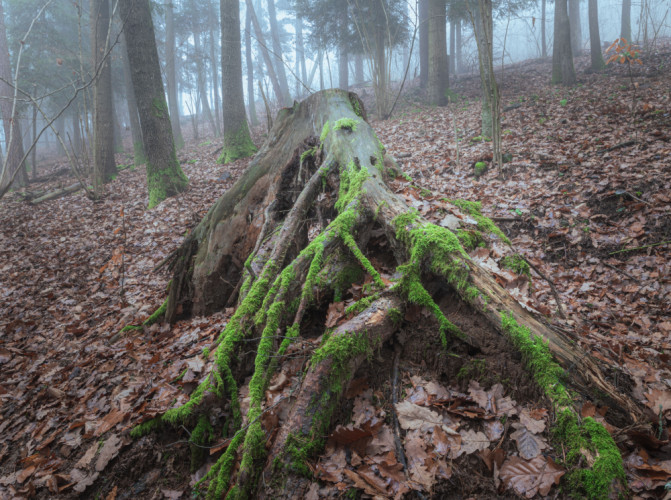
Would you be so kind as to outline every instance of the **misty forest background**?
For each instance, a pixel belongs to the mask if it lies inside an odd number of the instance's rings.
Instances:
[[[0,0],[0,499],[9,498],[276,498],[578,498],[671,498],[671,16],[669,0],[85,0]]]

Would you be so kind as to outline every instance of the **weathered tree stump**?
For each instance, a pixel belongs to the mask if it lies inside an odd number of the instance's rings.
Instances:
[[[424,284],[439,281],[450,287],[522,351],[524,362],[554,406],[556,422],[565,432],[581,438],[577,446],[593,446],[598,455],[585,472],[585,482],[595,475],[604,480],[605,487],[623,480],[621,460],[610,436],[597,442],[592,424],[585,428],[574,408],[575,400],[598,394],[620,423],[640,423],[646,419],[637,404],[610,383],[597,360],[585,353],[566,335],[517,303],[487,271],[467,256],[464,234],[431,224],[387,187],[386,179],[398,171],[395,161],[388,155],[366,121],[363,106],[355,94],[329,89],[281,111],[264,145],[234,187],[223,195],[188,237],[175,257],[165,318],[170,321],[187,314],[201,315],[236,304],[237,308],[213,349],[216,367],[183,407],[169,410],[161,420],[172,424],[197,423],[191,439],[198,444],[210,422],[203,416],[213,404],[228,405],[233,427],[229,446],[207,476],[210,496],[300,498],[310,483],[306,460],[319,451],[341,396],[354,372],[374,347],[390,339],[407,304],[423,305],[437,318],[443,345],[470,340],[445,317]],[[307,312],[322,308],[338,293],[352,285],[351,269],[368,274],[373,283],[369,294],[352,307],[351,319],[325,335],[321,347],[315,350],[298,392],[294,394],[289,417],[280,429],[266,429],[262,423],[265,391],[279,359],[299,335]],[[383,280],[364,251],[373,232],[384,237],[386,254],[397,264],[396,280]],[[478,230],[506,237],[470,202],[455,202],[452,213],[478,220]],[[250,403],[244,426],[239,410],[238,384],[251,373]],[[257,337],[255,360],[241,355],[241,341]],[[316,231],[308,232],[308,222],[319,225]],[[152,427],[147,423],[137,433]]]

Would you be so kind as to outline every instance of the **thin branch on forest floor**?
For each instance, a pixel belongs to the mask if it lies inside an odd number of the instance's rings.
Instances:
[[[650,244],[632,248],[628,248],[619,250],[612,252],[609,253],[609,255],[612,255],[634,251],[660,246],[662,246],[671,243],[671,239],[666,241],[658,242],[659,243]]]
[[[561,318],[565,320],[566,318],[560,298],[557,290],[553,282],[532,263],[526,257],[522,256],[523,260],[543,279],[550,285],[551,289],[557,303],[558,312]]]
[[[641,284],[640,280],[639,280],[631,275],[625,271],[620,269],[615,266],[612,265],[605,262],[602,262],[602,264],[609,268],[614,270],[622,274],[626,277],[634,281],[639,284]]]

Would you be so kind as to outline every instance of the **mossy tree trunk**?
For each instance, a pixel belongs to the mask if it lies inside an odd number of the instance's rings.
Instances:
[[[124,74],[124,81],[126,88],[126,99],[129,116],[129,119],[133,144],[134,160],[134,165],[142,165],[146,160],[142,138],[142,134],[136,100],[131,77],[130,64],[127,55],[127,47],[125,37],[122,32],[121,39],[123,72]]]
[[[439,106],[443,106],[447,104],[447,96],[446,92],[449,86],[449,66],[447,52],[446,25],[446,5],[444,0],[428,0],[428,99],[430,104]]]
[[[237,308],[212,350],[216,367],[192,394],[189,402],[164,414],[160,421],[174,425],[196,425],[191,438],[197,446],[210,420],[203,417],[213,405],[219,405],[234,424],[227,449],[205,477],[212,499],[228,491],[227,498],[303,498],[311,479],[307,460],[320,450],[335,408],[358,366],[365,362],[371,350],[389,340],[408,303],[424,306],[436,317],[443,346],[456,342],[473,342],[445,317],[424,284],[442,281],[519,348],[542,389],[552,402],[566,436],[576,436],[577,457],[581,448],[590,446],[594,428],[583,428],[567,386],[584,396],[596,393],[623,422],[643,419],[639,407],[610,384],[597,361],[578,348],[573,341],[519,305],[491,274],[467,256],[463,231],[452,231],[428,222],[387,186],[388,175],[399,170],[366,121],[362,103],[354,93],[329,89],[313,95],[301,103],[280,112],[265,144],[237,183],[221,197],[183,243],[172,262],[174,274],[165,311],[169,322],[184,314],[202,315],[235,304]],[[280,359],[306,326],[306,313],[320,310],[355,281],[346,270],[354,268],[371,277],[373,291],[353,306],[350,319],[330,333],[313,353],[299,389],[293,393],[290,413],[281,428],[268,429],[263,422],[265,390]],[[454,213],[463,212],[478,221],[478,228],[508,241],[490,220],[481,215],[478,203],[454,201]],[[375,268],[373,256],[395,261],[398,278],[389,284]],[[249,406],[244,427],[238,399],[238,384],[250,374]],[[622,468],[618,450],[604,431],[615,457],[614,480],[620,481]],[[151,428],[157,421],[138,427],[135,436]],[[256,342],[255,358],[249,358],[250,341]],[[385,242],[369,245],[373,234]],[[592,468],[596,471],[603,465],[598,457]],[[307,231],[311,223],[318,231]]]
[[[122,0],[119,5],[127,44],[127,55],[130,64],[132,81],[140,117],[144,150],[147,158],[146,166],[149,197],[148,208],[153,208],[162,201],[185,190],[189,181],[181,168],[176,156],[171,123],[164,91],[150,7],[149,0]]]

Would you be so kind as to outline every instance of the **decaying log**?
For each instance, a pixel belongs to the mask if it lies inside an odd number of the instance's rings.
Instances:
[[[41,196],[30,201],[31,205],[36,205],[43,202],[59,198],[78,191],[84,188],[83,183],[77,182],[66,187],[49,192]]]
[[[228,490],[232,497],[302,497],[306,486],[304,461],[328,429],[332,412],[351,376],[374,347],[389,340],[407,303],[419,304],[435,314],[444,344],[470,340],[446,318],[423,284],[437,280],[451,287],[503,335],[509,335],[508,326],[513,321],[528,341],[540,336],[566,377],[543,388],[550,399],[561,392],[554,409],[575,416],[569,392],[554,390],[563,383],[585,398],[598,398],[609,405],[619,423],[638,423],[646,420],[636,402],[613,386],[603,373],[601,363],[531,310],[522,307],[487,271],[468,256],[454,232],[431,224],[386,185],[389,174],[399,167],[385,151],[365,119],[362,103],[355,94],[337,90],[322,91],[280,112],[265,144],[237,183],[219,199],[185,241],[175,257],[166,313],[169,322],[184,314],[206,314],[237,302],[237,308],[215,345],[216,368],[181,408],[171,410],[162,418],[169,423],[190,424],[213,394],[230,404],[231,418],[237,427],[226,450],[205,479],[210,482],[210,496],[217,497]],[[306,311],[325,307],[335,296],[354,282],[342,271],[353,267],[370,277],[372,291],[351,311],[349,320],[324,336],[321,347],[316,349],[290,408],[290,418],[278,429],[265,429],[260,421],[264,411],[264,390],[290,343],[301,334]],[[367,244],[373,231],[384,238],[387,257],[396,262],[398,279],[384,281],[371,262]],[[247,425],[242,425],[237,398],[237,385],[250,374]],[[465,204],[445,205],[467,230],[472,217],[463,217]],[[259,339],[254,360],[240,351],[241,340]],[[483,225],[505,239],[497,228]]]

